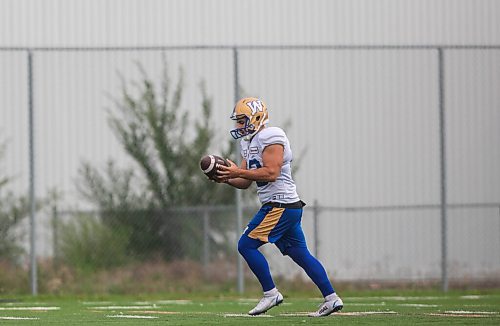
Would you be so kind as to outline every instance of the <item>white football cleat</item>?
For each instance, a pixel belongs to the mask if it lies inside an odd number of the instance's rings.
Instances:
[[[265,294],[264,296],[257,305],[257,306],[248,312],[249,315],[254,315],[252,316],[258,315],[264,313],[270,309],[275,306],[277,306],[283,302],[283,295],[279,292],[275,293],[277,294],[266,296]]]
[[[330,300],[326,300],[322,303],[317,311],[308,315],[310,317],[320,317],[327,316],[335,312],[336,312],[340,311],[343,307],[343,302],[339,296],[335,294],[335,296]]]

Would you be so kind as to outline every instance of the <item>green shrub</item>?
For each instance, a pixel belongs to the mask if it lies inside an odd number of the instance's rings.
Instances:
[[[90,271],[122,265],[131,260],[127,252],[127,247],[131,232],[123,227],[112,228],[104,224],[92,216],[80,215],[75,222],[68,223],[61,225],[61,244],[60,248],[61,258],[64,262],[70,266],[83,271]]]

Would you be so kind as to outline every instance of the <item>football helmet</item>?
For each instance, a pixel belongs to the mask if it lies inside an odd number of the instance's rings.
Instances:
[[[267,124],[269,119],[268,116],[268,112],[266,104],[258,98],[250,97],[238,100],[234,108],[231,117],[232,120],[246,119],[243,128],[236,128],[230,131],[233,138],[236,139],[243,137],[248,140],[259,131],[262,126]]]

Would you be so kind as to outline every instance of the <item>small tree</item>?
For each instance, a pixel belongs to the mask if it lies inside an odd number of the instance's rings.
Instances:
[[[26,199],[23,197],[17,197],[11,192],[5,192],[6,187],[11,180],[11,179],[0,174],[0,259],[6,260],[11,262],[17,260],[24,251],[18,244],[18,235],[13,230],[16,225],[25,217],[27,216],[28,206]],[[0,144],[0,160],[2,160],[5,152],[5,144]]]
[[[110,160],[103,173],[88,163],[83,163],[80,169],[79,191],[84,197],[99,208],[103,223],[114,229],[130,235],[127,249],[132,256],[145,258],[157,253],[168,259],[190,255],[199,255],[200,248],[193,249],[192,242],[197,240],[201,241],[201,218],[188,218],[185,214],[175,213],[172,209],[182,206],[229,203],[234,199],[234,191],[231,187],[219,186],[208,181],[199,168],[199,159],[209,151],[214,132],[210,123],[212,104],[202,83],[200,87],[202,98],[201,108],[193,123],[187,112],[181,112],[183,89],[183,70],[179,69],[179,79],[172,91],[166,63],[164,66],[161,84],[158,90],[139,64],[143,80],[138,86],[138,95],[134,96],[124,81],[121,96],[114,100],[115,109],[110,111],[109,124],[126,152],[136,164],[135,168],[119,169],[114,161]],[[227,221],[229,217],[219,216],[217,223],[231,229],[234,224]],[[230,142],[222,154],[227,157],[234,149],[234,143]],[[194,131],[191,135],[188,130]]]

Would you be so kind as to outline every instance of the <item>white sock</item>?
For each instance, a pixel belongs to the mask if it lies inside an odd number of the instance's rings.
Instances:
[[[335,292],[331,294],[326,296],[325,299],[325,301],[330,301],[336,299],[338,296]]]
[[[276,287],[268,291],[266,291],[264,292],[264,296],[273,296],[277,294],[278,292],[278,291]]]

